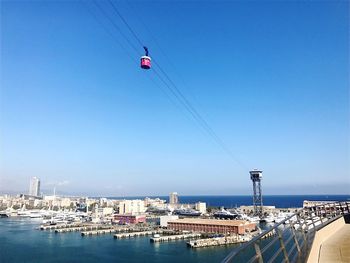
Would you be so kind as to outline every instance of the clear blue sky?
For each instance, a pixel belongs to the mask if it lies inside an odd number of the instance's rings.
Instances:
[[[263,187],[266,194],[350,194],[349,140],[349,3],[345,1],[199,1],[115,2],[121,13],[150,50],[151,56],[158,61],[186,96],[235,155],[246,167],[237,164],[197,125],[180,105],[172,103],[158,86],[162,86],[152,71],[140,70],[138,63],[143,50],[107,2],[98,2],[140,51],[135,52],[92,2],[68,1],[1,1],[1,113],[0,192],[28,191],[30,176],[41,177],[43,190],[51,191],[55,183],[60,193],[85,193],[93,195],[158,195],[176,191],[180,194],[251,194],[248,168],[261,168],[264,172]],[[155,85],[146,75],[150,75],[159,85]]]

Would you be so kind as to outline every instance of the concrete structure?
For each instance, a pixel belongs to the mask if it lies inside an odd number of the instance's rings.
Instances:
[[[180,218],[176,215],[170,215],[166,216],[161,216],[159,217],[160,221],[160,226],[162,227],[166,227],[168,226],[168,222],[171,221],[173,221],[178,219]]]
[[[215,246],[225,245],[238,243],[250,241],[252,237],[250,236],[233,235],[233,236],[218,237],[214,238],[199,239],[188,242],[186,243],[192,248],[197,248]]]
[[[201,234],[199,233],[186,233],[188,234],[172,235],[166,236],[152,237],[150,240],[150,241],[155,243],[158,242],[165,242],[177,240],[181,240],[195,238],[201,237]]]
[[[173,192],[169,194],[169,203],[172,204],[178,204],[178,194],[177,192]]]
[[[196,203],[195,204],[195,210],[196,210],[202,213],[202,214],[206,214],[207,212],[206,207],[206,203],[204,202],[198,202]]]
[[[197,219],[188,218],[184,219],[180,219],[173,221],[168,221],[168,228],[172,230],[181,231],[192,231],[206,233],[212,233],[233,234],[245,234],[246,232],[250,232],[256,229],[256,224],[243,220],[225,220],[203,219]]]
[[[29,195],[34,196],[40,196],[40,182],[39,178],[35,177],[33,177],[30,179],[29,194]]]
[[[250,173],[250,177],[253,183],[253,198],[254,214],[260,217],[262,217],[263,213],[262,191],[261,186],[262,175],[262,171],[260,170],[256,170],[255,168],[255,170],[248,172]]]
[[[123,200],[119,202],[118,207],[118,213],[121,214],[131,214],[135,215],[139,214],[143,214],[146,210],[143,200]]]
[[[344,217],[342,217],[327,225],[316,232],[315,236],[310,253],[308,259],[308,263],[316,262],[323,263],[334,262],[341,263],[350,262],[350,224],[346,224]]]

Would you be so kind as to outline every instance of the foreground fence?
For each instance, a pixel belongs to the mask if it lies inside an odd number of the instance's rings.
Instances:
[[[233,250],[222,262],[235,262],[233,263],[247,262],[251,263],[256,262],[260,263],[269,262],[306,262],[315,234],[317,230],[345,215],[350,213],[350,202],[332,202],[305,208],[287,218],[254,238],[250,241]],[[264,238],[267,236],[273,236],[269,238]]]

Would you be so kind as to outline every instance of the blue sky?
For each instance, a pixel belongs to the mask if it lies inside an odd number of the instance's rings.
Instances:
[[[257,167],[264,171],[263,188],[265,194],[349,194],[350,185],[349,132],[349,7],[347,1],[227,1],[223,2],[205,1],[120,1],[115,4],[142,41],[149,47],[151,56],[157,61],[244,166],[232,160],[174,99],[152,71],[141,70],[138,65],[143,49],[116,15],[108,1],[98,3],[139,51],[135,51],[92,1],[1,1],[1,113],[0,192],[27,191],[30,176],[41,177],[43,190],[51,191],[55,185],[60,193],[102,195],[162,195],[176,190],[180,194],[251,194],[251,186],[248,170]]]

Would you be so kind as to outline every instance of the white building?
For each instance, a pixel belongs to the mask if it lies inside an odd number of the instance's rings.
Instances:
[[[36,177],[32,177],[30,180],[29,195],[34,196],[39,196],[40,194],[40,182],[39,178]]]
[[[167,227],[168,221],[176,220],[180,218],[176,215],[168,215],[166,216],[160,216],[160,226],[163,227]]]
[[[135,215],[144,213],[146,210],[143,200],[122,200],[124,201],[120,201],[118,205],[119,213],[120,214],[131,214]]]
[[[144,200],[145,205],[146,207],[150,206],[155,207],[165,207],[166,200],[165,200],[158,198],[154,198],[154,199],[146,197]]]
[[[178,194],[177,192],[173,192],[169,194],[169,203],[172,204],[177,204],[178,202]]]
[[[195,210],[196,210],[202,213],[202,214],[206,214],[207,210],[206,209],[206,203],[204,202],[198,202],[196,203],[195,204]]]

